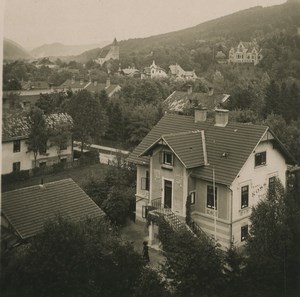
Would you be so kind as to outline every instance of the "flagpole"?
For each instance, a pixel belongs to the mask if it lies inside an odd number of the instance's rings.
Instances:
[[[215,182],[215,170],[213,165],[213,189],[214,205],[214,238],[216,243],[216,229],[217,231],[216,224],[216,203]]]

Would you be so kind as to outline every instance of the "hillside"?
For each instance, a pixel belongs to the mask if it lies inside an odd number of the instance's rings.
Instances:
[[[75,45],[67,45],[60,43],[45,44],[34,49],[30,51],[31,55],[32,55],[37,58],[44,57],[58,57],[78,55],[84,52],[97,47],[101,47],[105,46],[111,42],[108,41],[104,41],[98,44]]]
[[[266,34],[282,29],[295,33],[300,24],[300,1],[288,1],[287,3],[280,5],[268,7],[255,7],[241,11],[182,30],[144,38],[131,39],[119,42],[120,48],[120,55],[123,57],[131,53],[149,55],[153,55],[153,51],[163,48],[167,48],[171,50],[175,48],[182,48],[183,52],[187,50],[195,49],[205,42],[224,42],[227,46],[231,46],[241,40],[249,40],[256,37],[260,41]],[[91,50],[82,54],[74,59],[82,62],[86,62],[95,58],[95,52],[100,52]]]
[[[31,56],[22,46],[15,42],[9,39],[4,38],[3,47],[3,59],[6,60],[28,59],[32,58],[31,57]]]

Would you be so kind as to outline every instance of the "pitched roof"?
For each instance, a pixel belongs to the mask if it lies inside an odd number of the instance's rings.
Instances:
[[[169,111],[181,112],[185,109],[201,104],[201,106],[211,110],[218,106],[221,102],[222,103],[226,102],[230,95],[215,93],[211,95],[207,93],[194,93],[196,92],[189,93],[181,91],[175,91],[163,102],[163,106]]]
[[[106,88],[106,84],[102,83],[93,84],[95,83],[89,82],[84,88],[90,92],[95,93],[99,93],[103,90],[105,90],[108,95],[109,96],[116,91],[120,89],[120,86],[115,84],[111,84],[107,87]]]
[[[77,80],[67,79],[64,83],[57,87],[56,89],[82,89],[89,83],[87,82]]]
[[[212,172],[215,167],[215,178],[216,182],[228,185],[232,183],[249,156],[260,140],[268,130],[267,126],[230,122],[224,127],[214,126],[214,122],[210,120],[194,123],[194,117],[174,114],[166,114],[135,149],[129,156],[128,161],[139,164],[149,164],[149,157],[138,157],[145,151],[164,134],[184,132],[199,130],[204,130],[205,134],[208,165],[198,167],[192,170],[192,175],[207,180],[212,180]],[[186,146],[181,148],[183,152],[185,148],[187,151],[194,143],[188,141],[182,142]],[[200,138],[200,133],[193,136]]]
[[[16,115],[10,115],[12,116],[2,117],[2,141],[6,141],[14,139],[20,139],[27,138],[30,131],[30,122],[28,117]],[[73,121],[72,117],[66,113],[56,113],[45,116],[47,128],[52,129],[57,125],[64,124],[72,125]]]
[[[205,163],[204,159],[203,144],[200,130],[195,130],[197,131],[193,131],[174,133],[164,135],[155,142],[152,146],[147,149],[141,154],[146,156],[151,149],[161,141],[161,140],[165,142],[178,158],[186,168],[192,168],[204,165]]]
[[[30,90],[34,89],[35,90],[40,90],[49,89],[49,85],[48,82],[44,81],[29,81],[25,82],[21,82],[22,88],[24,90]]]
[[[45,223],[49,220],[54,219],[58,216],[68,217],[75,222],[88,217],[95,218],[103,216],[105,214],[73,180],[69,178],[63,180],[47,183],[42,186],[38,185],[2,193],[2,212],[6,218],[23,240],[24,239],[34,236],[42,231]]]
[[[110,48],[105,48],[101,50],[97,57],[98,58],[105,58],[109,52],[110,50]]]

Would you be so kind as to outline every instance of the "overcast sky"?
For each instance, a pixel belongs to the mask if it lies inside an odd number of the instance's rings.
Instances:
[[[34,47],[47,43],[60,42],[66,44],[82,44],[97,43],[103,41],[111,41],[115,36],[119,40],[138,37],[144,37],[177,30],[193,26],[208,20],[232,13],[240,10],[259,5],[266,6],[282,4],[286,0],[6,0],[4,8],[4,36],[13,40],[26,47]]]

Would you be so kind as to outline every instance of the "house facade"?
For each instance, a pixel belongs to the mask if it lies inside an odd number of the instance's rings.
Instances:
[[[268,127],[255,125],[228,122],[228,110],[216,110],[214,122],[206,119],[206,110],[195,110],[195,117],[170,114],[166,114],[144,139],[129,157],[129,161],[137,164],[136,213],[136,219],[144,221],[148,211],[152,209],[158,203],[184,223],[187,209],[187,196],[191,199],[190,211],[192,220],[207,234],[215,239],[224,249],[230,246],[232,240],[238,245],[242,245],[248,233],[251,208],[264,198],[269,188],[278,178],[285,187],[286,179],[287,164],[295,162]],[[154,226],[150,225],[149,236],[150,243],[156,243]]]
[[[229,54],[229,60],[228,58],[229,63],[251,63],[255,65],[256,65],[261,61],[263,57],[261,53],[261,50],[256,41],[250,42],[243,42],[241,40],[237,47],[233,48],[230,49]]]
[[[72,141],[71,137],[62,147],[52,146],[50,140],[47,141],[43,152],[39,152],[36,159],[36,165],[33,152],[28,152],[28,147],[27,142],[28,140],[29,126],[26,118],[21,118],[17,120],[13,119],[3,119],[2,144],[2,170],[1,174],[3,175],[26,170],[30,170],[36,167],[46,167],[60,162],[63,163],[68,163],[73,161],[73,154]],[[48,117],[52,123],[54,118],[56,123],[63,121],[72,121],[71,117],[66,114],[48,115]]]

